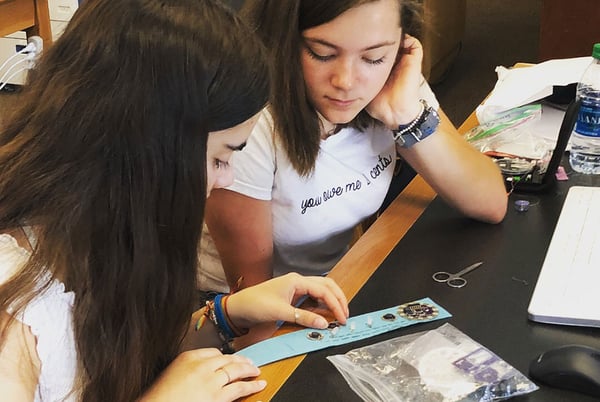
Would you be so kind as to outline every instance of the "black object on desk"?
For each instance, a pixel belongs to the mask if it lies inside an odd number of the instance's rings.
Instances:
[[[512,190],[524,192],[542,192],[551,190],[556,183],[556,178],[555,174],[560,164],[576,122],[581,102],[580,100],[573,100],[567,108],[560,127],[556,144],[549,162],[546,168],[545,173],[540,176],[538,172],[534,170],[532,178],[527,180],[522,180],[511,183]]]
[[[560,108],[566,110],[567,106],[576,98],[576,92],[578,83],[572,83],[565,85],[554,85],[552,94],[543,99],[543,101]]]
[[[445,308],[454,316],[447,321],[493,352],[527,376],[530,361],[545,351],[566,344],[581,344],[600,349],[600,329],[535,323],[527,319],[527,308],[569,185],[600,185],[600,177],[584,177],[578,182],[578,176],[573,174],[571,182],[558,182],[552,190],[543,193],[524,196],[531,201],[528,212],[519,212],[510,207],[503,224],[489,225],[465,218],[437,197],[350,303],[351,315],[361,314],[428,296]],[[356,348],[404,335],[437,328],[444,320],[395,331],[366,340],[309,354],[275,396],[274,401],[306,400],[317,401],[360,401],[333,365],[326,360],[326,356],[343,353]],[[473,261],[484,261],[486,267],[470,278],[469,286],[457,289],[436,282],[430,277],[434,272],[468,264]],[[582,394],[538,384],[541,390],[512,399],[516,401],[591,401],[596,399]],[[512,194],[509,205],[524,195]]]
[[[600,350],[582,345],[565,345],[545,352],[532,361],[529,369],[529,373],[532,378],[550,386],[572,390],[600,398]]]

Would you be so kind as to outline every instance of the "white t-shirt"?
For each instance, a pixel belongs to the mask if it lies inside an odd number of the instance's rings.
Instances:
[[[41,363],[40,375],[34,401],[39,402],[60,401],[71,402],[77,399],[75,393],[71,393],[74,383],[77,364],[76,352],[72,322],[72,310],[74,299],[74,292],[66,292],[62,283],[54,280],[48,289],[36,296],[26,307],[22,313],[16,316],[17,320],[30,327],[32,333],[36,339],[36,350]],[[6,234],[0,234],[0,283],[4,282],[24,264],[29,257],[29,253],[18,245],[14,238]]]
[[[273,265],[275,277],[292,271],[307,275],[322,275],[327,273],[347,251],[355,226],[365,218],[377,212],[386,196],[393,174],[396,158],[395,144],[390,130],[382,127],[373,127],[363,132],[348,127],[322,141],[313,174],[308,177],[301,177],[294,169],[284,151],[273,128],[272,118],[268,110],[264,110],[243,151],[234,154],[232,162],[236,180],[228,189],[256,199],[271,200],[273,228]],[[202,290],[228,291],[223,269],[213,241],[205,225],[203,229],[200,252],[200,268],[198,274],[198,287]],[[436,109],[439,105],[425,80],[421,90],[421,97]]]

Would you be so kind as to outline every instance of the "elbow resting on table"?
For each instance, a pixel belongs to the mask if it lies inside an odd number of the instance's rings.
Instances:
[[[493,197],[487,197],[483,200],[470,211],[464,211],[466,215],[481,221],[492,224],[497,224],[502,222],[507,212],[507,196],[505,192]]]
[[[485,221],[492,224],[497,224],[503,221],[503,220],[506,215],[507,209],[507,205],[506,198],[504,202],[500,204],[492,210],[490,212],[487,217],[488,218],[483,220]]]
[[[508,195],[504,183],[504,179],[498,167],[488,159],[478,175],[471,182],[471,190],[468,198],[462,198],[460,205],[463,206],[466,215],[486,223],[495,224],[501,223],[507,213]],[[485,168],[489,166],[492,168]]]

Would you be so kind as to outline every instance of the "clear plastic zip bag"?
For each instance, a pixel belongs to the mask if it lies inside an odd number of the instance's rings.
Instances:
[[[345,354],[327,357],[340,372],[353,390],[365,401],[415,401],[432,402],[479,401],[483,402],[503,400],[537,390],[537,386],[521,373],[496,355],[449,324],[443,324],[439,329],[403,336],[349,351]]]
[[[541,159],[554,148],[555,141],[550,141],[535,135],[529,131],[528,126],[532,123],[540,120],[542,115],[542,104],[531,104],[508,110],[496,116],[493,120],[482,123],[467,132],[464,137],[471,145],[481,152],[494,157],[510,157],[525,158],[534,160]]]

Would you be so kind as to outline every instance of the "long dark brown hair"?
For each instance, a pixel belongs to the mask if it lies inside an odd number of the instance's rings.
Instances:
[[[84,402],[131,401],[137,398],[175,357],[190,320],[194,300],[197,253],[206,196],[206,145],[209,132],[236,126],[258,112],[268,100],[268,76],[266,58],[262,45],[231,11],[215,0],[85,0],[62,36],[47,50],[24,90],[19,108],[0,133],[0,230],[5,230],[27,224],[36,228],[37,244],[24,268],[0,288],[0,311],[19,311],[56,277],[63,281],[67,289],[75,293],[73,320],[79,367],[76,392]]]
[[[331,21],[349,9],[378,0],[246,0],[241,12],[242,16],[249,21],[266,45],[269,52],[273,69],[270,109],[273,115],[275,130],[279,132],[282,145],[295,170],[301,175],[308,175],[313,171],[320,146],[320,124],[317,113],[307,96],[300,60],[302,31]],[[420,2],[413,0],[398,0],[401,6],[400,24],[405,32],[418,36],[419,21],[421,16]],[[376,122],[363,110],[349,125],[363,130]]]

